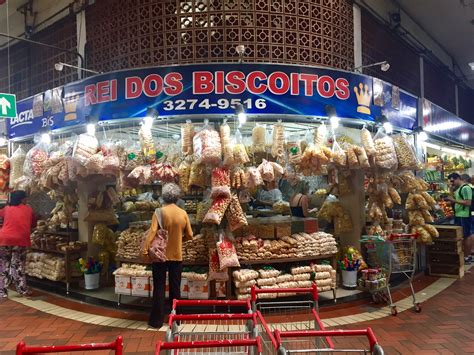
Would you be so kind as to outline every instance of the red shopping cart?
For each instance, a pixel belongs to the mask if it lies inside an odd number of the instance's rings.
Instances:
[[[351,331],[335,330],[327,331],[324,326],[318,314],[318,295],[317,288],[315,284],[310,288],[281,289],[262,289],[252,288],[252,307],[257,313],[257,325],[258,333],[262,340],[263,354],[288,354],[295,353],[302,354],[356,352],[367,354],[383,355],[383,350],[378,344],[374,334],[370,328],[363,330]],[[332,336],[344,336],[348,337],[359,336],[367,336],[369,343],[368,349],[339,349],[333,344]],[[271,301],[272,295],[293,295],[298,294],[303,300],[294,301],[290,300],[281,300]]]
[[[244,340],[256,337],[256,329],[257,315],[251,311],[251,306],[250,301],[226,300],[175,300],[173,303],[173,308],[169,318],[169,328],[166,335],[166,341],[171,342],[192,342],[234,340]],[[190,307],[196,312],[205,307],[207,312],[209,307],[213,307],[215,312],[222,311],[232,312],[236,309],[245,313],[216,313],[210,314],[206,313],[184,314],[180,312],[185,307]]]
[[[157,342],[155,355],[165,351],[167,354],[172,355],[177,354],[181,355],[192,354],[211,354],[215,355],[220,354],[248,354],[255,355],[262,354],[262,348],[260,338],[251,339],[225,340],[196,341],[190,342],[174,341],[176,342]]]
[[[122,336],[118,336],[114,342],[108,343],[100,343],[84,344],[74,345],[52,346],[27,346],[23,341],[18,344],[16,351],[16,355],[29,354],[49,353],[68,352],[88,351],[109,350],[115,350],[116,355],[123,355],[123,340]]]

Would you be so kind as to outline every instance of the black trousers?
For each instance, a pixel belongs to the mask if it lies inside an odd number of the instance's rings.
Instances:
[[[165,311],[165,295],[166,273],[168,270],[169,280],[169,301],[171,305],[174,299],[180,299],[180,291],[182,268],[182,261],[168,261],[163,263],[152,263],[153,281],[153,303],[149,321],[149,325],[156,327],[161,327],[164,321]]]

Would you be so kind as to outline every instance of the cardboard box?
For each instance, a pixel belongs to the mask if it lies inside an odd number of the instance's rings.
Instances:
[[[131,279],[130,276],[116,275],[115,276],[115,294],[131,295],[132,289]]]
[[[131,291],[132,296],[146,297],[150,297],[150,291],[151,287],[150,282],[150,278],[147,276],[137,276],[135,277],[131,277],[132,289],[132,293]]]
[[[181,283],[180,289],[181,293],[181,298],[188,298],[189,291],[189,287],[188,280],[186,278],[182,278]]]
[[[287,236],[291,236],[291,223],[281,223],[275,225],[275,235],[278,239],[279,238]]]
[[[209,297],[209,289],[208,282],[206,281],[188,281],[189,290],[188,295],[189,299],[208,299]]]
[[[216,293],[216,297],[219,298],[226,298],[227,294],[226,293],[227,289],[226,285],[226,281],[216,281],[215,283]]]

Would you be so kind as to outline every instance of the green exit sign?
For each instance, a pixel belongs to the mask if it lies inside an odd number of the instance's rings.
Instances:
[[[14,94],[0,93],[0,117],[12,118],[17,116],[16,103],[16,97]]]

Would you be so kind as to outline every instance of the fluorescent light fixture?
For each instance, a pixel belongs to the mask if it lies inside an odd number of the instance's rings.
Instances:
[[[7,145],[8,142],[6,138],[4,137],[0,137],[0,146],[4,146]]]
[[[464,133],[461,134],[460,137],[461,140],[465,141],[469,140],[469,133],[464,132]]]
[[[470,68],[470,69],[474,71],[474,62],[472,62],[468,63],[468,64]]]
[[[151,107],[149,107],[148,106],[146,115],[143,120],[143,124],[147,129],[151,129],[153,124],[154,119],[158,117],[158,111],[155,109]]]
[[[428,136],[426,132],[424,131],[422,131],[418,133],[418,139],[420,142],[424,142],[428,140]]]
[[[441,146],[431,143],[427,142],[424,142],[423,144],[426,148],[430,148],[441,151]]]
[[[451,121],[446,121],[448,122],[445,122],[424,127],[424,130],[428,132],[437,132],[449,130],[461,127],[463,123]]]
[[[325,122],[323,122],[320,127],[321,131],[321,133],[322,133],[325,138],[327,134],[327,128],[325,124],[323,123]]]
[[[51,137],[49,133],[42,133],[41,136],[41,143],[43,143],[47,145],[51,144]]]
[[[467,154],[466,153],[465,151],[453,149],[449,148],[441,147],[441,151],[446,153],[455,155],[459,155],[463,156]]]
[[[91,123],[88,123],[86,126],[87,134],[93,136],[94,136],[96,132],[96,128],[95,124]]]

